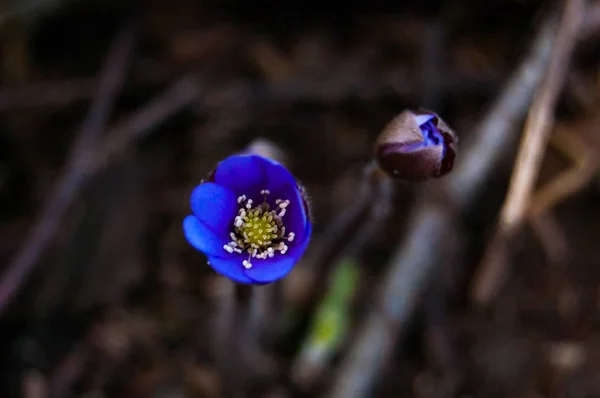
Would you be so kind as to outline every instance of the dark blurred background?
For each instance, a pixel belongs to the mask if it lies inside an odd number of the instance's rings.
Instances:
[[[405,108],[425,107],[436,111],[460,136],[458,160],[475,136],[476,128],[523,59],[542,22],[563,6],[561,2],[536,0],[450,1],[282,2],[227,0],[114,1],[106,0],[2,0],[0,12],[0,278],[0,397],[222,397],[228,380],[215,351],[214,326],[223,315],[231,284],[207,267],[204,257],[184,240],[180,223],[189,212],[188,195],[217,162],[259,140],[281,156],[310,194],[315,234],[304,259],[277,289],[277,303],[267,300],[263,311],[277,315],[261,333],[243,397],[324,397],[340,374],[338,368],[379,291],[393,251],[407,239],[407,221],[424,190],[441,183],[439,179],[424,184],[394,183],[390,212],[364,238],[360,248],[342,256],[322,250],[345,214],[354,212],[375,139],[387,122]],[[546,210],[552,217],[546,227],[525,226],[511,246],[506,279],[484,309],[471,305],[472,281],[506,195],[519,140],[513,140],[480,187],[472,205],[460,214],[449,251],[456,261],[444,265],[424,292],[403,334],[389,344],[388,357],[368,397],[600,397],[600,183],[594,165],[600,151],[600,14],[592,1],[589,23],[574,49],[555,112],[555,129],[580,137],[591,165],[582,183]],[[316,317],[327,302],[330,270],[342,257],[361,277],[345,280],[353,294],[331,306],[336,339],[313,328]],[[557,143],[549,145],[539,176],[539,184],[578,165],[578,155],[567,157]],[[301,355],[317,333],[328,356],[308,359]],[[514,120],[515,138],[522,131],[523,117]]]

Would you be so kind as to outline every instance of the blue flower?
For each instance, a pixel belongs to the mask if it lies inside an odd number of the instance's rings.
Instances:
[[[438,178],[448,173],[452,170],[457,150],[458,138],[449,126],[435,113],[423,110],[414,112],[408,110],[401,113],[386,126],[378,138],[375,145],[375,154],[381,168],[394,177],[414,181],[420,181],[432,178]]]
[[[255,155],[233,155],[220,162],[207,181],[200,184],[193,190],[190,200],[193,214],[186,217],[183,222],[184,235],[190,244],[207,256],[210,266],[217,272],[236,282],[246,284],[265,284],[273,282],[287,275],[305,251],[310,239],[312,227],[308,214],[308,206],[299,187],[291,173],[279,163],[264,157]]]

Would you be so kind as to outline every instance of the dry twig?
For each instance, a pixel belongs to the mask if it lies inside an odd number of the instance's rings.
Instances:
[[[365,177],[369,177],[376,181],[371,182],[373,194],[368,213],[349,239],[346,245],[339,247],[339,251],[331,260],[331,264],[325,269],[319,270],[319,277],[330,284],[324,299],[319,305],[323,306],[327,301],[327,294],[331,293],[331,285],[335,285],[336,281],[332,279],[341,268],[346,266],[348,259],[359,261],[360,256],[372,241],[373,237],[378,235],[393,210],[392,202],[394,195],[394,187],[393,180],[374,164],[370,164],[365,172]],[[332,337],[330,341],[323,338],[315,339],[314,336],[309,334],[303,344],[304,349],[300,353],[294,363],[291,377],[302,390],[310,390],[315,384],[319,383],[326,374],[326,369],[330,366],[331,357],[338,352],[341,342]],[[340,330],[340,335],[346,335],[347,330]],[[315,340],[323,346],[314,347]],[[345,327],[339,324],[335,326],[342,329]],[[319,288],[326,283],[318,283]],[[319,352],[318,356],[315,352]]]
[[[200,92],[197,80],[194,74],[180,78],[169,86],[164,92],[144,105],[141,110],[135,112],[130,116],[126,118],[108,131],[106,143],[94,158],[88,173],[93,174],[97,173],[108,166],[134,142],[149,133],[164,120],[191,103],[197,98]]]
[[[0,284],[0,311],[4,310],[12,297],[19,289],[24,280],[33,269],[35,265],[52,239],[72,201],[86,177],[86,170],[90,165],[95,147],[110,117],[115,98],[124,80],[134,42],[134,33],[132,29],[128,28],[118,36],[115,43],[109,52],[107,58],[93,103],[88,114],[81,127],[79,135],[73,147],[72,153],[64,172],[46,203],[38,222],[21,248],[13,258],[3,275]]]
[[[587,8],[585,13],[583,25],[580,30],[580,38],[586,38],[598,32],[600,28],[600,2],[595,2],[594,4],[590,4]]]
[[[480,268],[475,277],[471,299],[479,305],[486,305],[494,295],[501,284],[506,272],[508,243],[512,239],[524,222],[530,204],[535,182],[539,171],[551,130],[554,109],[564,83],[570,60],[584,16],[585,6],[584,0],[567,0],[565,4],[565,8],[558,31],[556,41],[544,79],[537,91],[524,128],[524,133],[509,188],[506,200],[501,211],[499,225],[483,257]]]
[[[76,79],[68,79],[23,83],[16,86],[0,88],[0,112],[4,112],[39,107],[56,107],[67,106],[77,102],[91,99],[95,94],[97,86],[100,82],[98,78],[80,78]],[[134,90],[142,86],[164,83],[173,77],[170,70],[160,68],[145,60],[140,60],[133,62],[131,79],[128,80],[120,90],[125,92],[129,89]]]
[[[322,291],[328,279],[322,276],[330,272],[329,267],[335,264],[335,259],[355,242],[354,237],[360,229],[363,219],[369,216],[369,210],[376,198],[376,194],[381,191],[381,184],[386,180],[381,175],[380,171],[375,164],[369,164],[364,170],[360,188],[350,204],[336,215],[316,247],[311,250],[310,257],[303,261],[305,265],[297,270],[288,277],[286,288],[293,291],[292,295],[301,307],[310,307],[311,301],[316,299],[316,292]]]

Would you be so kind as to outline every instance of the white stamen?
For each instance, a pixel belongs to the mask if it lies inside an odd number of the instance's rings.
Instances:
[[[291,232],[286,237],[286,230],[283,219],[290,204],[290,200],[275,199],[276,206],[272,211],[266,197],[271,193],[268,189],[263,189],[259,192],[265,197],[260,204],[255,205],[253,199],[248,199],[246,195],[241,195],[236,198],[240,207],[233,221],[234,231],[230,232],[231,241],[222,247],[227,253],[247,253],[248,259],[242,262],[244,269],[249,269],[253,266],[251,258],[262,259],[272,258],[277,254],[285,254],[289,249],[285,242],[292,242],[295,238],[295,234]]]

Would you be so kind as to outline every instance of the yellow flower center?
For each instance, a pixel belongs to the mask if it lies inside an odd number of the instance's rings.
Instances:
[[[270,193],[267,189],[260,192],[264,197],[263,202],[255,207],[253,200],[243,195],[237,198],[240,208],[233,222],[234,226],[233,231],[229,234],[232,240],[227,244],[223,246],[224,250],[230,253],[248,253],[248,259],[243,261],[243,266],[248,269],[252,267],[252,258],[263,259],[274,257],[275,253],[285,254],[288,248],[284,241],[292,242],[295,236],[291,231],[286,237],[283,218],[290,203],[289,200],[276,199],[277,208],[271,210],[266,198]]]
[[[243,217],[240,217],[242,224],[237,230],[239,234],[243,237],[245,243],[253,247],[261,248],[268,247],[274,239],[280,237],[278,233],[281,226],[277,222],[277,216],[272,214],[274,212],[268,211],[261,206],[248,210]]]

